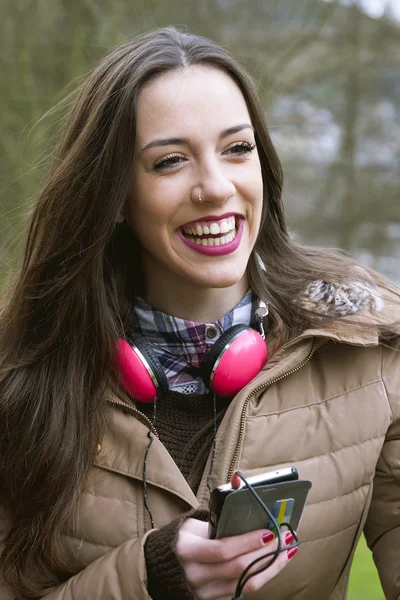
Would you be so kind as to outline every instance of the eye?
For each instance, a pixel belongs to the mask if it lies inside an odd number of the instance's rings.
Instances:
[[[178,166],[186,160],[181,154],[173,153],[159,159],[153,164],[153,170],[158,171],[163,171],[171,170]]]
[[[239,142],[230,147],[224,154],[229,154],[235,157],[244,157],[250,155],[252,151],[256,148],[256,144],[247,142]]]

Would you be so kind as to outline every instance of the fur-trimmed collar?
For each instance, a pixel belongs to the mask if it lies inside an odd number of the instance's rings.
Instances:
[[[331,317],[342,317],[353,314],[365,309],[371,312],[379,312],[383,310],[384,303],[378,287],[371,283],[356,281],[345,283],[334,283],[321,280],[317,280],[307,286],[302,302],[303,307],[314,312]]]

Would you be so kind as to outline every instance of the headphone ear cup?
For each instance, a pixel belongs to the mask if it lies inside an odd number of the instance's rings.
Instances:
[[[168,390],[168,381],[165,373],[156,355],[143,336],[137,334],[127,341],[121,338],[117,341],[116,348],[116,368],[122,386],[129,395],[139,402],[150,403],[154,401],[154,398],[164,395]]]
[[[227,330],[214,345],[203,361],[202,370],[203,380],[206,386],[220,396],[233,396],[250,382],[260,371],[267,361],[267,346],[265,341],[259,333],[244,325],[236,325]]]

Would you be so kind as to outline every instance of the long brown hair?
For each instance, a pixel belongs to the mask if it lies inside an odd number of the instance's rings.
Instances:
[[[230,74],[243,92],[255,130],[264,183],[264,209],[260,233],[248,267],[249,280],[254,291],[269,302],[272,327],[283,341],[314,321],[318,316],[301,309],[294,300],[309,282],[321,278],[339,282],[348,276],[348,261],[330,252],[297,246],[290,238],[286,229],[282,199],[282,168],[269,136],[262,108],[252,81],[236,60],[216,44],[204,38],[183,33],[171,27],[143,35],[111,52],[94,70],[80,89],[55,155],[54,163],[39,195],[31,218],[22,265],[14,277],[4,300],[0,325],[0,470],[1,500],[11,516],[12,528],[5,542],[3,567],[6,578],[17,594],[38,598],[42,594],[29,577],[32,568],[49,577],[49,585],[56,583],[54,573],[66,572],[60,540],[63,523],[70,518],[77,494],[81,491],[104,427],[105,411],[105,392],[113,382],[113,349],[115,341],[129,326],[130,307],[141,286],[139,250],[135,239],[127,224],[118,224],[132,181],[136,125],[136,100],[142,85],[162,72],[198,64],[212,65]]]

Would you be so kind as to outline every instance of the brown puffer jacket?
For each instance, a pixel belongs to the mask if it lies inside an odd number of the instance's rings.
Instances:
[[[347,598],[347,584],[352,557],[358,540],[364,529],[382,580],[386,599],[400,599],[400,353],[379,344],[375,323],[399,319],[392,309],[373,315],[364,309],[351,318],[370,325],[362,331],[350,326],[348,317],[336,319],[329,327],[307,331],[280,349],[256,378],[236,396],[230,405],[217,433],[216,460],[212,474],[212,487],[228,481],[234,467],[249,475],[279,467],[296,465],[301,477],[312,481],[312,487],[299,532],[301,545],[298,553],[285,570],[258,592],[246,595],[251,600],[341,600]],[[143,545],[151,528],[144,505],[142,476],[144,451],[148,443],[148,423],[136,409],[114,397],[109,400],[108,425],[104,439],[99,441],[97,457],[88,479],[87,488],[80,500],[78,529],[65,532],[65,551],[80,563],[77,572],[47,595],[48,600],[148,600]],[[161,441],[155,439],[147,461],[148,497],[156,527],[161,527],[191,508],[208,507],[208,493],[206,483],[207,465],[196,498]],[[14,593],[0,581],[0,600],[14,600]],[[5,514],[0,522],[4,536],[9,526]]]

